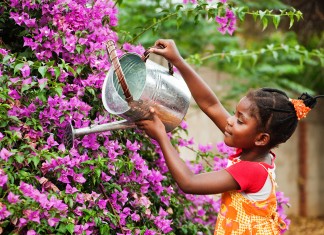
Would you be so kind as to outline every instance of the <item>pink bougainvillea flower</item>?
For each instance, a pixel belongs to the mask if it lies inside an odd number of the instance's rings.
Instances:
[[[60,220],[59,218],[50,218],[46,221],[48,221],[48,223],[51,227],[55,227]]]
[[[188,126],[187,122],[183,120],[180,124],[180,127],[185,130],[189,127]]]
[[[8,202],[12,204],[16,204],[16,203],[20,202],[19,197],[19,195],[15,195],[14,193],[10,192],[9,192],[8,196],[7,199],[8,197]]]
[[[124,50],[129,52],[138,54],[139,55],[143,55],[145,51],[145,50],[142,45],[139,45],[135,46],[128,43],[124,43],[126,44],[123,44],[123,48]]]
[[[5,48],[0,48],[0,53],[3,57],[4,56],[8,55],[8,50],[4,49]]]
[[[101,175],[101,179],[105,182],[109,182],[111,178],[111,177],[104,172],[102,172]]]
[[[24,218],[20,218],[19,221],[18,227],[24,227],[27,223],[28,221]]]
[[[104,209],[106,208],[106,205],[108,201],[107,199],[99,199],[98,204],[99,208],[103,210]]]
[[[25,78],[29,76],[30,76],[30,68],[28,64],[26,62],[24,65],[20,70],[22,74],[23,77]]]
[[[24,42],[23,46],[27,46],[31,48],[33,50],[37,49],[38,45],[39,44],[35,42],[32,38],[24,37],[23,38]]]
[[[22,85],[30,85],[32,83],[32,79],[33,78],[29,77],[25,79],[24,79],[22,83]]]
[[[217,150],[222,154],[226,154],[224,155],[230,156],[236,153],[236,148],[231,147],[227,146],[223,141],[216,144]]]
[[[6,218],[12,214],[7,210],[6,205],[5,205],[1,203],[0,204],[0,220],[4,220]]]
[[[15,153],[13,153],[9,151],[5,148],[2,148],[0,152],[0,158],[6,161],[10,158],[9,157],[13,155]]]
[[[80,174],[75,174],[73,175],[73,179],[75,182],[82,183],[86,182],[86,180],[83,176],[81,172]]]
[[[38,235],[35,230],[28,230],[26,234],[27,235]]]
[[[47,139],[47,144],[49,147],[58,146],[59,145],[54,139],[54,135],[50,135]]]
[[[7,183],[8,177],[7,175],[0,175],[0,187],[2,187]]]
[[[72,194],[78,191],[78,189],[74,187],[71,187],[70,184],[67,184],[66,188],[66,192],[65,190],[66,194]]]
[[[212,148],[212,144],[209,144],[205,145],[199,144],[198,147],[199,151],[200,151],[204,153],[205,153],[211,150]]]
[[[37,223],[40,224],[40,212],[38,210],[34,210],[28,209],[23,211],[24,215],[28,218],[29,221],[32,221]]]
[[[0,131],[0,142],[4,137],[4,136]]]
[[[20,94],[16,91],[18,90],[12,90],[10,89],[8,93],[8,95],[14,99],[16,99],[17,100],[21,98]]]
[[[136,140],[133,144],[130,140],[127,139],[126,144],[127,149],[129,149],[129,150],[134,152],[140,149],[141,146],[140,145]]]
[[[226,11],[225,16],[221,17],[222,16],[216,16],[215,20],[220,26],[218,29],[219,32],[223,34],[225,34],[227,31],[231,36],[236,29],[236,19],[235,15],[232,10],[226,9]]]
[[[228,161],[228,159],[226,158],[222,158],[224,159],[217,157],[215,157],[214,160],[214,165],[213,169],[216,171],[218,171],[227,167]]]

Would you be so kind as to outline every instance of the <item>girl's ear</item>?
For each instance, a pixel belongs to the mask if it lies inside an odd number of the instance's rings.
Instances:
[[[266,146],[270,141],[270,135],[267,133],[260,133],[257,137],[255,141],[255,145],[258,146]]]

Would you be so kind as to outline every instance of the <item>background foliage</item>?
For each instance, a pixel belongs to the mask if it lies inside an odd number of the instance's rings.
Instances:
[[[138,41],[146,47],[151,46],[157,38],[172,38],[177,42],[181,54],[193,64],[199,66],[203,65],[213,67],[218,70],[232,74],[234,79],[224,82],[231,83],[227,98],[241,97],[250,88],[266,86],[277,87],[283,89],[293,96],[298,95],[302,92],[308,92],[312,94],[320,94],[324,92],[323,22],[322,16],[324,9],[322,1],[285,1],[273,0],[264,2],[235,0],[230,2],[238,16],[237,29],[233,36],[229,35],[222,35],[218,30],[214,20],[205,21],[206,17],[203,13],[196,17],[183,17],[185,12],[179,12],[165,21],[154,25],[153,30],[145,31],[146,28],[167,15],[173,14],[176,10],[177,5],[172,1],[151,1],[149,5],[140,1],[124,1],[121,5],[121,17],[119,27],[121,31],[126,31],[129,39],[140,33],[145,32]],[[136,16],[131,18],[125,16],[129,14]],[[284,11],[290,11],[285,16]],[[297,14],[300,10],[303,16]]]

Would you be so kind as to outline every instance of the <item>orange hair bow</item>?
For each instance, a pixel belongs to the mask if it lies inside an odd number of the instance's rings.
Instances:
[[[307,107],[304,103],[303,100],[299,99],[289,99],[293,104],[295,109],[298,120],[299,120],[306,117],[306,116],[311,109],[312,108]]]

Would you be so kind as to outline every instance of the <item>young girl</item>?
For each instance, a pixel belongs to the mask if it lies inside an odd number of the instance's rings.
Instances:
[[[275,191],[274,171],[275,167],[274,162],[276,156],[272,153],[271,149],[288,140],[295,130],[299,119],[305,117],[307,112],[314,107],[317,98],[304,94],[297,100],[290,100],[285,93],[276,89],[264,88],[250,92],[240,100],[236,107],[235,115],[231,115],[227,112],[214,93],[191,67],[185,61],[179,53],[175,44],[172,40],[159,39],[154,45],[164,47],[163,49],[151,48],[149,51],[163,56],[177,68],[186,82],[196,102],[202,110],[224,134],[224,141],[226,145],[237,148],[237,155],[229,157],[229,166],[223,170],[194,175],[188,168],[182,159],[177,157],[178,153],[171,144],[166,132],[164,125],[151,108],[151,119],[136,122],[138,128],[145,131],[147,135],[158,142],[164,155],[166,163],[172,175],[179,186],[185,193],[196,194],[215,194],[222,193],[222,203],[214,234],[279,234],[281,229],[285,228],[284,222],[278,217]]]

